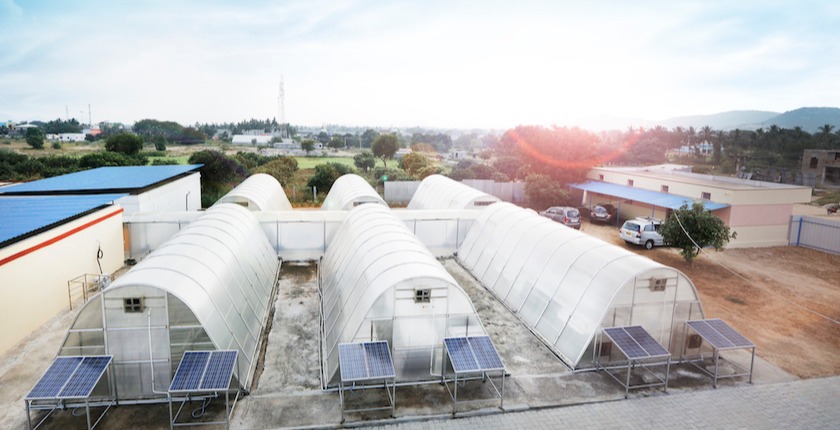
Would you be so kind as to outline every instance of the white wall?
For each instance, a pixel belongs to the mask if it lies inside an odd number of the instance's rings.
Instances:
[[[117,203],[123,207],[126,215],[142,212],[171,212],[194,211],[201,209],[201,197],[200,174],[196,172],[187,176],[137,195],[128,196],[118,199]]]
[[[122,207],[114,206],[103,209],[51,230],[0,249],[0,340],[0,355],[61,311],[69,307],[67,281],[84,274],[100,274],[97,262],[97,250],[101,248],[103,255],[101,262],[103,272],[112,273],[123,265]]]

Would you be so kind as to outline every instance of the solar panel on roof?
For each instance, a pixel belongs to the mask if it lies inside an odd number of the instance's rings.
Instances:
[[[661,344],[660,344],[645,330],[640,326],[632,326],[628,327],[616,327],[604,328],[604,332],[629,360],[637,359],[658,357],[671,355]]]
[[[85,398],[89,396],[112,360],[112,356],[74,356],[70,357],[57,357],[53,363],[26,398],[27,400],[44,399]]]
[[[188,351],[184,354],[169,388],[169,392],[219,391],[229,388],[238,353],[235,349],[228,351]]]
[[[342,381],[358,381],[372,379],[392,378],[395,377],[395,373],[389,347],[387,341],[376,341],[372,342],[351,343],[339,344],[339,360],[341,377]]]
[[[723,321],[719,319],[710,319],[706,320],[686,321],[686,323],[704,339],[710,343],[715,349],[742,348],[754,347],[754,344],[745,338]]]

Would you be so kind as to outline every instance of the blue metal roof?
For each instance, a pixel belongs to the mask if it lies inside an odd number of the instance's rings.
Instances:
[[[193,165],[136,166],[108,167],[103,167],[0,188],[0,194],[13,195],[58,194],[90,194],[98,192],[127,193],[138,191],[155,184],[197,169],[203,165]]]
[[[694,201],[699,201],[703,202],[705,210],[712,211],[728,207],[731,205],[706,200],[694,199],[688,197],[615,184],[597,181],[591,181],[581,184],[572,184],[570,187],[629,200],[637,201],[659,207],[674,209],[678,209],[684,205],[691,206]]]
[[[126,194],[100,194],[98,195],[59,196],[44,196],[20,197],[4,196],[0,197],[0,247],[4,246],[47,228],[68,221],[93,210],[111,203]]]

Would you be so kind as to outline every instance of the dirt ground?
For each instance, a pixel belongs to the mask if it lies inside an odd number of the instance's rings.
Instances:
[[[840,256],[794,246],[727,250],[698,256],[691,265],[687,264],[675,248],[658,248],[648,251],[632,245],[625,245],[618,235],[615,227],[594,225],[584,221],[582,231],[626,248],[683,272],[693,281],[699,293],[706,317],[723,319],[757,345],[757,354],[772,363],[795,375],[806,378],[840,375],[840,303]]]

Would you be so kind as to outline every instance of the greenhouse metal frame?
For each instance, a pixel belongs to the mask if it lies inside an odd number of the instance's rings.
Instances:
[[[540,216],[535,212],[507,203],[496,203],[481,213],[459,249],[457,259],[463,266],[536,334],[572,369],[593,369],[594,343],[597,333],[604,327],[641,325],[673,355],[678,357],[684,342],[683,321],[703,318],[703,310],[693,283],[680,271]]]
[[[153,399],[165,401],[168,385],[185,350],[238,350],[238,369],[235,375],[238,386],[248,389],[275,291],[280,262],[252,213],[237,204],[216,204],[83,306],[69,329],[59,355],[94,355],[109,354],[114,356],[113,370],[121,403],[127,400]]]
[[[386,340],[390,346],[398,382],[432,380],[442,375],[441,364],[444,337],[484,334],[484,329],[468,295],[411,231],[383,205],[361,205],[350,211],[329,247],[320,265],[320,280],[322,299],[322,387],[336,386],[339,366],[338,344],[343,343]]]

